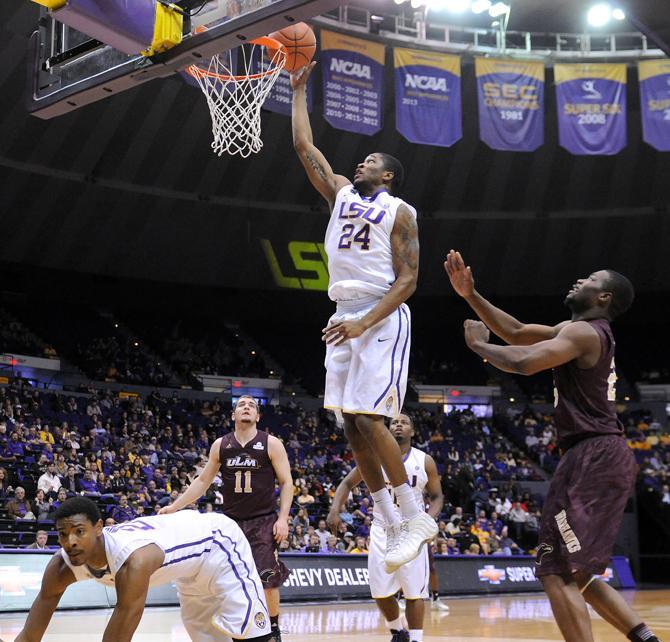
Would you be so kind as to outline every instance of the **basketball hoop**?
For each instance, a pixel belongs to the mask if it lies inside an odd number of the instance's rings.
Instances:
[[[246,157],[262,149],[260,109],[286,62],[286,53],[282,45],[275,39],[265,36],[250,41],[251,47],[241,47],[243,74],[237,76],[231,68],[230,57],[224,54],[214,55],[206,66],[191,65],[185,71],[195,78],[206,97],[212,120],[213,139],[211,146],[214,152],[220,156],[225,152]],[[261,60],[261,71],[255,74],[252,66],[255,59]],[[264,60],[267,68],[263,70]]]

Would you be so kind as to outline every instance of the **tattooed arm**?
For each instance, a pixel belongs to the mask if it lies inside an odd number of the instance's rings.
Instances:
[[[405,205],[401,205],[397,210],[395,223],[391,235],[392,258],[396,279],[390,289],[374,307],[364,316],[360,320],[339,322],[323,329],[323,340],[327,343],[336,345],[348,339],[358,337],[365,331],[390,315],[416,291],[418,275],[419,256],[418,226],[414,217]]]
[[[351,183],[346,177],[334,174],[333,170],[321,152],[314,146],[306,101],[306,81],[313,68],[315,63],[311,63],[309,66],[291,74],[291,82],[293,89],[292,112],[292,127],[294,148],[307,173],[309,180],[315,188],[326,200],[332,209],[337,193],[343,186]]]

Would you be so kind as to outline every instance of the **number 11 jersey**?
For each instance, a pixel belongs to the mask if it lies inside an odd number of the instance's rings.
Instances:
[[[268,433],[258,429],[256,436],[243,446],[236,440],[234,431],[222,437],[219,455],[221,465],[220,470],[223,483],[223,510],[225,515],[235,520],[245,520],[268,515],[276,512],[275,475],[268,451]]]
[[[393,196],[384,188],[369,197],[361,196],[350,183],[338,191],[325,238],[325,249],[328,256],[328,267],[330,278],[328,294],[332,301],[347,301],[380,298],[389,291],[396,278],[392,260],[391,236],[399,205],[405,205],[416,219],[416,210],[399,198]]]

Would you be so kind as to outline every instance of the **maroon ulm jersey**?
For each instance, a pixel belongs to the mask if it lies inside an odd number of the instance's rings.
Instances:
[[[587,321],[597,331],[601,342],[601,354],[599,360],[591,369],[580,369],[574,360],[553,369],[555,392],[555,412],[554,416],[557,429],[559,446],[563,451],[584,438],[600,435],[623,435],[623,427],[615,412],[615,387],[616,377],[614,357],[615,343],[609,322],[605,318]]]
[[[238,443],[233,431],[222,438],[220,450],[221,474],[223,485],[223,509],[225,515],[235,520],[245,520],[270,514],[276,512],[275,485],[275,476],[268,450],[268,433],[258,430],[256,436],[243,447]]]

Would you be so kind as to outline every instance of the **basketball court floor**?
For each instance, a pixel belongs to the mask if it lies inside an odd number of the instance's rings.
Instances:
[[[547,642],[562,639],[552,617],[548,602],[544,594],[533,594],[472,598],[449,599],[450,612],[427,611],[425,637],[426,642],[511,642]],[[365,636],[366,642],[388,642],[390,636],[384,628],[382,619],[373,603],[324,604],[287,606],[283,607],[282,626],[286,642],[321,642],[327,634],[329,642],[355,642]],[[56,614],[43,642],[93,642],[101,640],[104,627],[112,611],[70,611]],[[133,638],[134,642],[190,642],[181,623],[178,608],[152,608],[146,610],[138,631]],[[670,641],[670,590],[656,591],[631,591],[623,593],[645,621],[664,642]],[[25,618],[22,614],[0,614],[0,638],[5,642],[13,642]],[[597,642],[625,642],[625,637],[594,615],[594,637]]]

